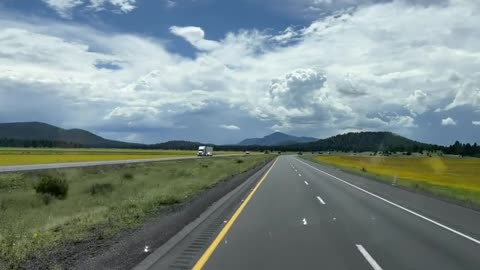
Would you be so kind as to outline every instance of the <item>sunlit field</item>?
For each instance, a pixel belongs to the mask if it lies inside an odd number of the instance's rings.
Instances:
[[[446,157],[434,156],[430,157],[426,156],[363,156],[333,155],[331,156],[318,156],[313,159],[319,162],[337,166],[341,168],[368,176],[372,176],[380,180],[392,182],[396,176],[398,185],[406,186],[434,193],[439,195],[458,200],[480,207],[480,159],[476,158]]]
[[[41,164],[54,163],[97,161],[124,160],[135,159],[162,158],[192,156],[196,155],[196,151],[174,150],[143,150],[109,149],[64,149],[32,148],[0,148],[0,166],[13,165]],[[214,155],[225,154],[237,154],[242,152],[215,152]]]

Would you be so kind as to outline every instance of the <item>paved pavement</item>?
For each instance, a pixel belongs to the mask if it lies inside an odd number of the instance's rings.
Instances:
[[[221,230],[193,262],[193,269],[332,269],[336,270],[347,269],[438,269],[480,269],[480,216],[479,212],[367,179],[292,156],[280,156],[264,178],[223,226]],[[174,269],[170,267],[153,267],[150,269]]]

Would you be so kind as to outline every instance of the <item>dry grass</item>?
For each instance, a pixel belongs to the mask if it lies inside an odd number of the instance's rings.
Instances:
[[[186,201],[231,176],[242,172],[273,157],[269,155],[255,155],[242,157],[243,162],[239,163],[238,157],[212,158],[176,161],[167,161],[144,164],[51,170],[49,174],[59,175],[66,180],[69,186],[68,196],[61,200],[55,198],[47,205],[35,191],[35,185],[45,172],[0,173],[0,269],[3,261],[15,268],[31,256],[41,254],[42,250],[58,246],[67,241],[82,240],[91,237],[94,232],[102,229],[102,235],[108,237],[119,231],[139,225],[150,215],[165,206]]]
[[[316,160],[326,163],[343,167],[360,169],[364,168],[367,172],[392,177],[396,176],[400,178],[426,182],[432,184],[462,188],[480,190],[480,159],[474,158],[432,157],[403,157],[351,156],[317,156]]]
[[[434,156],[435,157],[413,156],[409,157],[401,156],[361,156],[333,155],[331,156],[318,156],[312,159],[319,162],[335,166],[350,172],[372,178],[381,181],[392,183],[395,178],[397,179],[396,185],[432,194],[468,206],[476,208],[480,208],[480,159],[476,158],[444,157]]]
[[[196,151],[170,150],[134,150],[112,149],[57,149],[35,148],[0,148],[0,166],[15,165],[40,164],[73,162],[96,161],[122,160],[137,159],[160,158],[164,158],[190,156],[195,156]],[[240,152],[217,152],[214,154],[229,154],[238,153]]]

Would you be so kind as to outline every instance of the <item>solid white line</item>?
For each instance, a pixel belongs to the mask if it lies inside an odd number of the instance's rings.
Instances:
[[[375,270],[382,270],[382,269],[369,253],[366,250],[362,245],[356,244],[356,246],[361,253],[369,263],[372,267]]]
[[[326,204],[322,199],[321,197],[317,196],[317,198],[320,202],[321,203],[325,205]]]
[[[306,181],[303,182],[308,186],[310,184]]]
[[[397,204],[377,195],[370,192],[364,189],[350,183],[335,176],[321,170],[305,162],[298,160],[300,162],[320,172],[333,178],[346,184],[363,192],[372,196],[389,204],[407,212],[427,221],[436,225],[451,232],[467,239],[475,243],[480,245],[480,241],[472,237],[458,231],[449,227],[429,218],[415,212],[402,206]]]

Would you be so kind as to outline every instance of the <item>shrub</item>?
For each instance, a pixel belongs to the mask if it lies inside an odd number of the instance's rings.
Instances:
[[[239,164],[245,162],[243,161],[245,160],[240,159],[236,160],[236,164],[237,162]]]
[[[367,171],[363,166],[361,170],[363,171],[361,172],[366,172]]]
[[[42,194],[48,194],[59,199],[64,199],[67,197],[68,191],[68,186],[69,188],[67,181],[63,178],[59,176],[49,175],[43,175],[37,185],[35,187],[36,192]]]
[[[45,205],[49,205],[51,201],[55,198],[53,195],[46,193],[45,193],[41,195],[41,198]]]
[[[165,197],[164,197],[159,200],[159,204],[162,205],[170,205],[177,204],[181,202],[178,198],[177,198],[173,196],[169,195]]]
[[[93,195],[101,194],[103,195],[109,193],[113,191],[113,185],[109,183],[99,184],[100,183],[96,183],[92,185],[89,190],[90,194]]]
[[[126,172],[128,173],[124,173],[123,176],[124,179],[130,180],[134,178],[134,175],[132,173]]]

